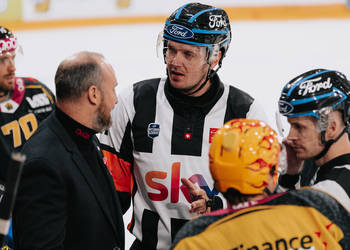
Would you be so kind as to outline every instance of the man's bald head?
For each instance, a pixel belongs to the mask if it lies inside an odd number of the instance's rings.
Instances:
[[[57,101],[71,100],[75,100],[80,98],[85,91],[87,91],[90,86],[94,85],[100,88],[100,84],[103,80],[103,76],[101,66],[101,64],[104,60],[104,56],[98,53],[92,52],[84,51],[76,54],[62,61],[59,66],[56,72],[55,79],[56,93]]]

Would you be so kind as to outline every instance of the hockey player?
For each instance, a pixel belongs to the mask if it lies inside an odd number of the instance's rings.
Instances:
[[[16,72],[15,59],[20,47],[16,36],[5,27],[0,26],[0,123],[1,131],[0,136],[4,137],[9,149],[6,153],[3,149],[0,153],[1,168],[0,169],[0,178],[1,186],[4,184],[6,176],[6,167],[10,158],[9,152],[15,151],[19,151],[23,145],[36,130],[39,123],[49,115],[54,108],[55,100],[54,96],[48,88],[40,82],[33,78],[16,77]],[[0,195],[4,194],[4,188],[0,188]]]
[[[0,112],[0,121],[1,131],[11,149],[19,150],[23,145],[36,130],[40,121],[46,118],[54,108],[55,98],[51,91],[43,84],[33,78],[16,77],[15,57],[19,47],[17,37],[5,27],[0,26]]]
[[[215,188],[224,194],[228,204],[228,208],[210,213],[200,217],[184,225],[177,235],[173,246],[175,250],[188,249],[232,249],[236,250],[245,249],[350,249],[350,214],[344,207],[328,194],[309,188],[271,195],[275,185],[279,162],[280,145],[277,139],[277,134],[267,125],[261,121],[245,119],[235,119],[225,124],[215,135],[210,148],[210,170],[215,183]]]
[[[217,73],[227,52],[231,39],[231,31],[228,16],[223,9],[197,3],[188,3],[175,10],[166,21],[162,36],[163,53],[167,69],[167,78],[160,78],[141,81],[126,89],[118,97],[119,101],[112,113],[114,121],[107,135],[102,136],[101,140],[108,165],[114,177],[116,187],[125,206],[125,211],[129,206],[131,196],[133,200],[133,217],[128,229],[137,237],[130,249],[168,249],[176,233],[183,224],[198,213],[204,213],[210,206],[213,210],[222,206],[222,202],[213,186],[208,167],[208,149],[215,131],[227,121],[234,118],[251,117],[264,120],[266,116],[260,107],[248,94],[234,87],[222,83]]]
[[[350,142],[347,132],[349,128],[350,102],[350,86],[348,81],[342,73],[336,71],[323,69],[315,69],[302,74],[289,81],[284,87],[279,102],[279,110],[282,115],[287,117],[290,128],[288,135],[284,143],[286,145],[288,161],[288,166],[286,174],[280,176],[280,186],[286,189],[293,189],[298,183],[304,160],[311,159],[315,162],[318,167],[316,174],[311,178],[311,185],[326,191],[330,193],[343,203],[346,208],[350,209]]]

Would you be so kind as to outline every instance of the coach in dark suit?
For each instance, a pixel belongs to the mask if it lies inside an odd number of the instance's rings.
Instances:
[[[110,174],[104,163],[95,134],[104,130],[111,125],[111,118],[110,113],[117,101],[115,90],[117,82],[113,68],[100,54],[89,52],[80,52],[65,60],[58,67],[55,78],[57,105],[57,109],[39,128],[26,144],[23,150],[27,157],[20,185],[13,215],[15,250],[45,249],[100,250],[124,249],[124,228],[120,204]]]

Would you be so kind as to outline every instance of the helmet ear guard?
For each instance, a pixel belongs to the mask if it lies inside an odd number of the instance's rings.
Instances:
[[[213,45],[212,48],[207,47],[207,63],[210,65],[216,60],[219,55],[220,49],[218,45]]]
[[[316,111],[316,113],[318,116],[317,120],[317,125],[320,131],[321,132],[326,131],[329,123],[329,115],[332,110],[331,107],[324,107],[319,110]]]
[[[218,63],[219,69],[222,65],[223,58],[226,56],[227,49],[228,51],[229,44],[231,40],[231,31],[228,35],[227,39],[221,42],[223,43],[219,44],[214,44],[211,49],[209,46],[207,49],[208,50],[208,54],[207,61],[210,66],[215,60],[216,60],[219,55],[219,52],[221,52],[221,57]]]

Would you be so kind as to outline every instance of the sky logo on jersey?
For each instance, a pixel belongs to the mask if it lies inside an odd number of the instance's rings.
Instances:
[[[147,131],[147,135],[152,139],[153,139],[158,136],[159,136],[160,130],[160,124],[154,123],[150,123],[148,126]]]
[[[181,166],[180,162],[174,162],[171,167],[170,188],[163,184],[165,179],[169,178],[168,173],[164,171],[150,171],[146,173],[145,178],[146,185],[158,192],[148,192],[148,197],[153,201],[162,201],[168,198],[170,191],[170,203],[177,203],[179,200],[180,190],[188,202],[191,203],[190,195],[188,189],[185,185],[181,185],[181,179],[180,172]],[[192,183],[197,184],[201,188],[205,190],[208,195],[217,195],[218,191],[214,188],[210,190],[209,186],[203,176],[199,174],[195,174],[188,178]]]
[[[171,24],[166,27],[168,33],[172,36],[176,38],[185,39],[189,39],[193,37],[194,35],[194,33],[189,29],[188,28],[181,25],[175,24]]]

